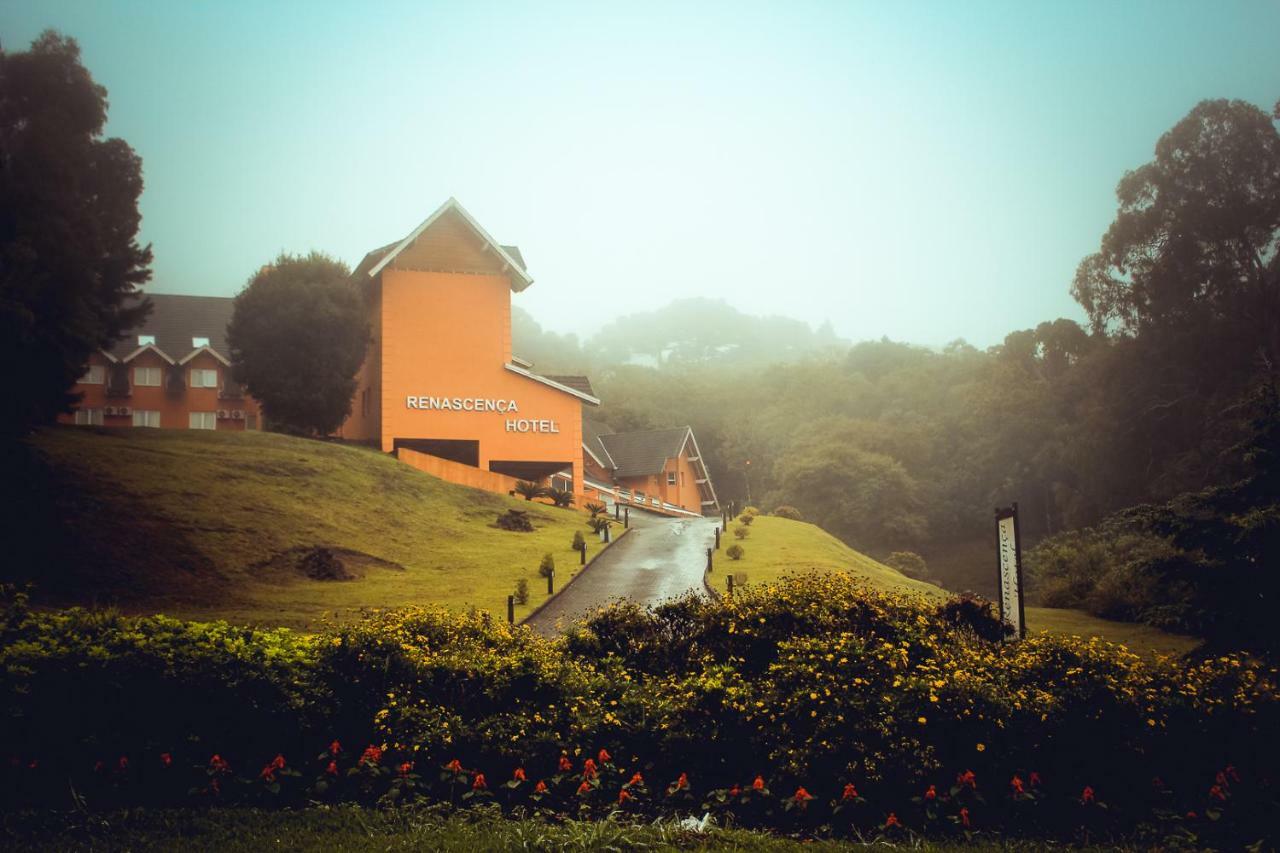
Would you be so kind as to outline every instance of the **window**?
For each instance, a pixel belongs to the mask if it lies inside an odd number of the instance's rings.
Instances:
[[[638,502],[643,502],[645,499],[645,493],[637,490],[634,494],[635,500]]]
[[[156,339],[154,335],[138,335],[137,340],[139,346],[155,345]]]
[[[193,349],[197,349],[210,346],[210,339],[207,337],[192,337],[192,345]]]
[[[132,426],[139,427],[160,428],[160,412],[151,410],[139,410],[135,409],[132,414]]]
[[[134,385],[142,387],[160,387],[162,379],[162,369],[158,367],[139,367],[134,369]]]
[[[189,428],[193,429],[216,430],[216,412],[191,412],[189,415]]]
[[[103,409],[77,409],[75,412],[75,423],[78,425],[103,425]]]
[[[80,384],[102,385],[105,381],[105,368],[100,365],[91,365],[87,367],[86,371],[79,380]]]
[[[190,387],[195,388],[217,388],[217,369],[192,369],[190,372]]]
[[[246,412],[245,423],[245,430],[258,430],[258,422],[257,415],[252,412]]]
[[[676,485],[677,481],[677,472],[672,471],[667,473],[667,485]]]

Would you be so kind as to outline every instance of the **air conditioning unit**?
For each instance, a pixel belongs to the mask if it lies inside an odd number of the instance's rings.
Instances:
[[[108,406],[103,409],[104,416],[116,416],[116,407]]]
[[[124,406],[116,407],[115,413],[120,416],[131,416],[132,413],[130,407]]]
[[[217,410],[217,419],[229,419],[229,414],[228,410]]]
[[[245,420],[245,412],[242,410],[232,410],[232,420]]]

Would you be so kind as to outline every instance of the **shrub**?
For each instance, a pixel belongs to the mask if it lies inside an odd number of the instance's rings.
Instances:
[[[529,599],[529,587],[527,579],[520,578],[517,582],[514,594],[515,602],[522,605],[527,604]]]
[[[539,497],[548,496],[549,489],[546,486],[529,481],[523,480],[518,480],[513,491],[524,497],[526,501],[531,501]]]
[[[505,530],[521,532],[534,532],[534,527],[526,511],[511,509],[497,517],[496,526]]]
[[[726,549],[726,556],[735,561],[739,560],[744,556],[745,552],[744,548],[739,544],[733,544]]]
[[[587,526],[598,534],[611,525],[612,521],[605,516],[587,518]]]
[[[555,566],[554,556],[550,553],[545,553],[542,558],[538,570],[539,576],[545,578],[551,577],[554,574]],[[575,533],[576,537],[581,537],[581,533]]]
[[[748,505],[744,508],[739,515],[739,520],[748,516],[753,517],[759,514],[759,510],[757,507]]]
[[[92,806],[161,804],[220,783],[220,802],[288,803],[417,799],[587,817],[620,809],[644,820],[704,809],[729,822],[790,832],[873,833],[893,811],[912,832],[958,837],[959,807],[969,808],[984,831],[1104,844],[1128,834],[1152,847],[1274,847],[1276,791],[1264,783],[1280,760],[1277,670],[1255,659],[1229,653],[1201,660],[1143,659],[1106,642],[1044,635],[1017,642],[992,642],[981,635],[991,607],[975,599],[948,602],[877,591],[844,574],[811,575],[744,587],[729,602],[690,596],[647,609],[628,602],[602,608],[556,643],[482,613],[419,607],[378,613],[315,636],[78,611],[33,613],[16,594],[0,612],[0,749],[4,804],[47,805],[64,801],[70,786]],[[283,779],[273,755],[303,776]],[[937,801],[919,801],[932,785]]]
[[[755,519],[756,515],[752,514],[743,513],[738,519],[741,524],[747,526],[751,525]]]
[[[802,521],[803,517],[800,511],[795,507],[788,505],[781,505],[776,507],[772,514],[773,516],[796,521]]]
[[[607,512],[607,507],[605,504],[597,502],[588,502],[585,507],[593,517],[600,515]]]
[[[572,491],[561,489],[547,489],[544,496],[548,496],[556,507],[569,507],[574,503],[575,497]]]
[[[733,534],[737,539],[742,540],[748,538],[750,532],[747,526],[743,525],[738,525],[733,530]]]
[[[585,539],[580,531],[575,531],[574,534],[571,547],[573,551],[583,551],[586,547],[586,543]]]
[[[896,569],[907,577],[919,580],[924,580],[928,578],[929,574],[926,561],[918,554],[908,551],[894,551],[883,561],[887,565]]]

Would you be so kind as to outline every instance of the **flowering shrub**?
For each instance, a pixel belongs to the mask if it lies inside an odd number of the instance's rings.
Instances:
[[[1005,644],[988,639],[981,603],[945,604],[871,590],[842,574],[743,589],[730,600],[682,599],[649,611],[625,603],[601,610],[562,640],[551,642],[483,614],[424,608],[382,613],[306,640],[291,634],[85,614],[32,614],[15,601],[0,620],[4,701],[17,726],[3,729],[10,790],[24,803],[62,798],[69,778],[92,804],[163,801],[175,791],[224,800],[263,802],[432,800],[572,816],[714,813],[727,822],[814,834],[915,832],[939,836],[986,832],[1087,841],[1116,836],[1232,846],[1274,837],[1277,702],[1275,670],[1255,659],[1230,654],[1202,660],[1144,659],[1103,641],[1043,636]],[[135,716],[82,703],[60,711],[33,685],[50,686],[66,701],[81,671],[90,697],[130,700]],[[202,702],[225,709],[226,720],[202,712]],[[220,698],[244,688],[244,707]],[[317,754],[298,767],[285,757]]]

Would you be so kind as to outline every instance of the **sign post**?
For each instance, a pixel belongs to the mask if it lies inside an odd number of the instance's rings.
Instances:
[[[1009,507],[995,509],[998,549],[999,614],[1002,623],[1012,628],[1016,638],[1024,638],[1026,634],[1025,613],[1023,598],[1023,577],[1018,516],[1018,506],[1016,501]]]

